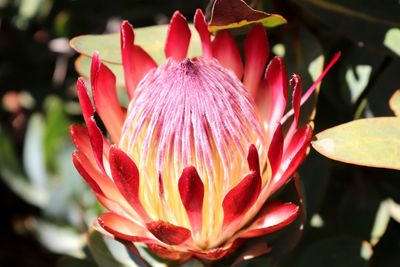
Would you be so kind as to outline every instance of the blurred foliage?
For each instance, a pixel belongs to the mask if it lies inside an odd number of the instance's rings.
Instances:
[[[117,242],[92,233],[86,236],[85,232],[100,209],[89,190],[72,166],[70,158],[73,147],[68,136],[68,124],[82,122],[74,88],[77,76],[74,67],[76,56],[68,46],[68,40],[77,35],[112,33],[118,32],[120,22],[126,18],[136,27],[167,23],[174,10],[179,9],[191,20],[196,8],[203,8],[210,19],[209,1],[158,0],[152,1],[136,0],[132,1],[34,0],[0,0],[0,96],[2,100],[0,114],[0,153],[1,199],[4,209],[0,226],[0,266],[97,266],[96,262],[101,266],[143,266],[141,262]],[[300,73],[306,91],[321,70],[324,59],[329,59],[336,51],[342,51],[342,57],[325,79],[320,89],[306,104],[307,119],[315,116],[315,133],[352,120],[399,114],[400,64],[400,3],[396,0],[253,0],[248,2],[251,6],[269,13],[280,14],[288,20],[286,25],[267,30],[273,55],[282,56],[287,65],[289,74]],[[400,266],[400,174],[395,170],[363,167],[340,163],[327,159],[312,150],[300,170],[305,209],[303,216],[304,228],[301,238],[284,239],[281,232],[267,240],[276,247],[272,252],[256,259],[240,263],[239,266]],[[76,63],[82,75],[87,72],[91,50]],[[243,40],[243,31],[232,30],[239,41]],[[291,197],[296,192],[289,188],[280,193]],[[387,149],[377,155],[387,160]],[[318,92],[319,96],[316,114],[313,108]],[[188,262],[186,266],[202,266],[196,262]],[[373,134],[372,129],[364,129],[364,133]],[[146,255],[146,248],[140,247],[141,252]],[[347,132],[342,140],[349,141]],[[109,56],[101,52],[102,59]],[[373,126],[377,132],[382,127]],[[389,136],[379,133],[383,139]],[[114,68],[121,73],[120,66]]]

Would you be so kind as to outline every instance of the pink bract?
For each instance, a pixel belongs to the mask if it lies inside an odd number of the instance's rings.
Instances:
[[[265,29],[260,25],[255,25],[244,41],[244,64],[234,40],[229,31],[220,31],[212,39],[202,12],[198,10],[193,21],[201,39],[203,55],[195,58],[186,58],[191,35],[186,19],[176,11],[171,20],[165,47],[166,62],[159,67],[144,49],[134,44],[135,35],[132,26],[126,21],[121,24],[121,51],[127,91],[130,101],[127,110],[120,105],[116,92],[115,75],[101,62],[98,53],[93,54],[90,79],[94,106],[89,98],[84,80],[80,78],[77,83],[78,95],[86,127],[75,125],[71,127],[71,135],[76,147],[73,157],[73,164],[92,189],[98,200],[109,212],[100,215],[94,228],[104,234],[127,243],[145,242],[150,250],[162,257],[177,260],[186,260],[192,257],[208,260],[217,260],[232,252],[238,245],[240,240],[266,235],[290,224],[298,215],[298,207],[294,204],[268,200],[270,196],[285,184],[305,158],[312,134],[312,128],[309,124],[299,127],[300,106],[315,88],[315,83],[302,99],[300,76],[294,75],[290,83],[293,88],[293,122],[285,134],[282,129],[282,124],[290,114],[285,115],[288,93],[288,79],[284,63],[279,57],[272,58],[265,70],[269,57],[269,47]],[[97,125],[94,116],[96,111],[108,133],[109,139],[105,137]],[[337,55],[327,69],[338,59]]]

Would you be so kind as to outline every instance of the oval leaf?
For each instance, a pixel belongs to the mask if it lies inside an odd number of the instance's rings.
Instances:
[[[353,121],[345,124],[340,125],[324,131],[316,135],[316,140],[312,142],[313,147],[319,152],[325,156],[335,160],[353,164],[374,167],[394,169],[400,170],[400,118],[390,117],[383,117],[381,118],[372,118]]]
[[[87,78],[90,77],[91,59],[90,57],[84,55],[80,55],[75,62],[75,67],[78,73],[82,76]],[[116,77],[116,83],[118,87],[124,88],[125,86],[124,74],[122,65],[118,64],[106,63],[105,61],[105,64],[113,73]]]
[[[400,89],[394,93],[390,99],[389,106],[390,104],[390,107],[397,117],[400,117]]]
[[[71,47],[75,49],[79,53],[91,57],[96,50],[101,54],[102,61],[117,64],[122,64],[120,45],[120,33],[116,34],[92,35],[84,35],[73,38],[70,42]],[[135,39],[135,44],[141,46],[158,64],[162,64],[165,60],[164,51],[164,47],[167,35],[168,25],[157,25],[148,27],[136,28],[134,29]],[[188,54],[188,57],[198,56],[201,55],[201,44],[199,35],[191,23],[189,27],[192,33]]]
[[[43,116],[39,114],[35,114],[31,116],[28,125],[28,127],[25,138],[23,154],[23,165],[29,179],[32,184],[37,190],[42,191],[45,195],[47,194],[46,189],[47,183],[49,180],[49,176],[47,172],[44,157],[44,134],[45,124]]]

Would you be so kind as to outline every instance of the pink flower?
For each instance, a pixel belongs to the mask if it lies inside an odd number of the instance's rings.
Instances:
[[[121,106],[116,95],[115,75],[100,61],[98,53],[93,56],[90,79],[94,105],[93,106],[82,78],[77,81],[79,99],[87,128],[75,125],[71,127],[72,138],[77,148],[73,155],[74,165],[92,189],[98,200],[109,212],[100,215],[95,226],[98,231],[131,245],[137,242],[146,243],[150,250],[164,258],[183,260],[193,257],[210,260],[220,259],[236,248],[240,240],[266,235],[291,223],[299,213],[296,204],[268,200],[270,196],[285,184],[305,158],[312,134],[312,128],[309,124],[299,127],[298,123],[301,102],[305,101],[327,70],[301,99],[301,78],[295,74],[291,80],[293,91],[293,108],[291,113],[284,115],[287,103],[288,85],[285,67],[280,57],[273,58],[265,69],[269,56],[269,48],[266,34],[262,25],[256,25],[248,35],[244,43],[244,66],[237,46],[229,31],[221,31],[212,39],[202,12],[198,10],[193,21],[201,38],[203,53],[202,57],[186,58],[191,34],[185,18],[178,11],[172,16],[165,48],[166,62],[159,67],[142,48],[135,45],[132,26],[126,20],[121,27],[121,50],[127,90],[130,100],[127,110]],[[103,123],[111,139],[106,138],[97,126],[94,116],[95,110]],[[282,124],[293,113],[294,119],[285,135],[282,130]]]

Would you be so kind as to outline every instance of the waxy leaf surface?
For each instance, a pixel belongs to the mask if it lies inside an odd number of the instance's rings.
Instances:
[[[122,64],[120,44],[120,33],[115,34],[93,35],[84,35],[73,38],[70,43],[71,47],[81,54],[91,57],[95,51],[98,51],[101,57],[102,61],[117,64]],[[162,64],[165,60],[164,49],[165,43],[167,36],[168,25],[157,25],[148,27],[136,28],[134,29],[135,39],[134,43],[142,47],[158,64]],[[193,25],[190,24],[189,27],[192,33],[188,54],[189,57],[197,56],[201,55],[201,44],[199,36]]]
[[[83,55],[79,56],[75,62],[75,67],[78,73],[82,76],[88,78],[90,75],[91,58],[87,56]],[[107,67],[110,68],[116,77],[116,83],[118,87],[123,88],[125,87],[124,75],[123,68],[121,64],[114,64],[112,63],[104,62]]]
[[[394,93],[390,99],[389,106],[390,104],[390,107],[397,117],[400,117],[400,89]]]
[[[316,135],[316,140],[312,142],[313,147],[319,152],[325,156],[335,160],[353,164],[374,167],[394,169],[400,170],[400,118],[392,117],[382,117],[380,118],[372,118],[353,121],[324,131]]]

